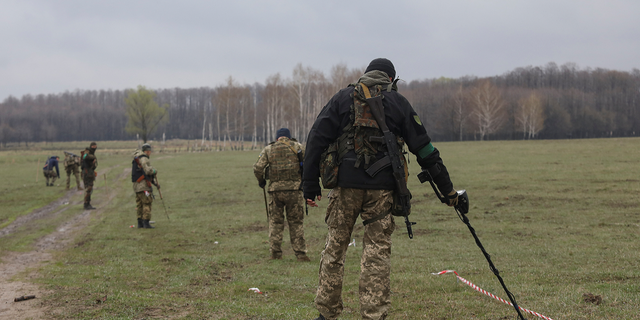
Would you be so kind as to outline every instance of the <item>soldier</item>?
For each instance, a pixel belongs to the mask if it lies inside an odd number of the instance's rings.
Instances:
[[[77,188],[77,190],[82,190],[80,185],[79,172],[79,166],[81,162],[81,158],[75,154],[65,151],[65,158],[64,163],[65,169],[67,176],[66,186],[66,190],[70,190],[70,178],[72,173],[75,176]]]
[[[59,178],[59,168],[58,163],[59,157],[54,155],[49,158],[46,162],[44,167],[43,168],[43,173],[45,177],[46,181],[46,186],[54,186],[54,184],[57,178]],[[52,179],[51,183],[49,183],[50,178],[51,179]],[[55,171],[53,170],[55,167]]]
[[[152,149],[150,144],[146,143],[142,145],[142,150],[136,149],[133,155],[134,158],[132,162],[132,174],[133,190],[136,196],[136,204],[137,212],[138,228],[154,228],[150,224],[153,196],[152,184],[155,184],[158,189],[160,189],[160,185],[154,182],[155,176],[158,172],[151,165],[149,160]]]
[[[270,196],[269,207],[269,240],[271,259],[282,259],[282,252],[281,247],[284,228],[284,211],[286,208],[286,218],[289,228],[292,247],[299,262],[311,261],[306,254],[307,250],[304,235],[303,221],[304,217],[303,210],[304,202],[301,189],[301,176],[303,153],[302,145],[295,140],[291,138],[290,131],[286,128],[282,128],[277,131],[277,141],[271,143],[263,149],[253,168],[260,187],[264,189],[266,185],[266,171],[268,170],[269,185],[268,190]]]
[[[392,214],[396,184],[393,169],[390,165],[390,157],[401,157],[401,154],[389,155],[382,131],[372,114],[366,98],[382,96],[384,120],[390,131],[396,136],[399,147],[405,142],[410,152],[417,156],[417,161],[423,169],[429,171],[442,194],[446,195],[449,205],[457,204],[457,195],[438,150],[434,148],[420,119],[407,100],[397,92],[394,67],[390,60],[379,58],[372,61],[356,84],[352,84],[336,93],[319,114],[308,135],[303,180],[304,196],[309,206],[317,206],[315,201],[321,199],[321,190],[318,179],[322,173],[323,185],[332,182],[325,221],[328,226],[328,234],[320,262],[319,281],[315,302],[320,315],[316,320],[337,319],[342,312],[343,304],[341,299],[345,257],[356,219],[361,216],[364,226],[363,250],[359,286],[360,311],[362,319],[373,320],[385,319],[391,306],[390,293],[391,235],[396,228]]]
[[[90,148],[86,147],[85,150],[81,151],[80,158],[80,176],[82,181],[84,181],[85,172],[84,167],[84,163],[83,158],[84,160],[84,155],[88,153]]]
[[[83,180],[85,188],[84,207],[85,210],[92,210],[96,208],[90,205],[93,188],[93,185],[97,175],[95,171],[98,165],[98,162],[95,153],[97,148],[97,144],[93,141],[90,146],[83,156],[82,162],[83,170]]]

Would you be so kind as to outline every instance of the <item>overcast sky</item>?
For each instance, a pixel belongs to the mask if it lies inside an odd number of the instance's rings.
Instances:
[[[142,85],[153,89],[177,87],[185,88],[222,85],[230,75],[241,84],[264,83],[267,77],[279,73],[288,79],[297,63],[329,73],[331,66],[342,63],[350,68],[366,66],[372,58],[387,57],[394,63],[399,77],[409,81],[436,77],[487,76],[499,75],[518,67],[539,66],[554,62],[560,65],[571,62],[582,68],[590,67],[629,71],[640,66],[640,1],[636,0],[532,0],[390,1],[298,0],[292,1],[240,0],[210,1],[198,0],[163,1],[112,0],[105,1],[77,0],[0,0],[0,102],[10,95],[61,93],[68,90],[123,89]]]

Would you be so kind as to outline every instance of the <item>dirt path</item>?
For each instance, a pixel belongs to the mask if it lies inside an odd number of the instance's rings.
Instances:
[[[0,319],[46,319],[45,313],[46,307],[40,298],[49,293],[29,280],[37,277],[37,270],[52,260],[52,251],[59,251],[64,249],[72,242],[79,231],[89,224],[91,216],[96,216],[101,214],[103,210],[102,206],[98,205],[96,210],[86,210],[59,225],[54,232],[39,239],[34,245],[35,250],[27,252],[7,252],[2,254],[2,263],[0,263]],[[62,197],[45,206],[17,219],[11,224],[0,231],[0,239],[4,236],[14,232],[20,227],[31,221],[45,217],[62,213],[72,205],[81,205],[83,191],[69,191]],[[99,188],[107,192],[107,198],[100,203],[109,203],[116,195],[116,190],[110,187],[106,190]],[[18,302],[13,302],[15,298],[23,295],[35,295],[36,299]],[[130,169],[125,168],[122,173],[115,179],[119,181],[125,178]],[[119,166],[119,165],[105,169],[97,176],[100,176]]]

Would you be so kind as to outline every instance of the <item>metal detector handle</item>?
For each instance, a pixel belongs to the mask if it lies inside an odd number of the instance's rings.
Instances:
[[[428,181],[433,189],[436,195],[442,203],[448,203],[448,201],[438,190],[436,186],[433,181],[433,179],[430,173],[427,169],[423,169],[422,172],[417,175],[421,183],[427,182]]]
[[[439,192],[437,188],[429,171],[425,169],[418,175],[418,177],[421,183],[428,181],[430,184],[436,195],[442,203],[448,204],[449,200],[443,195]],[[455,209],[464,214],[468,213],[469,209],[469,199],[465,189],[456,191],[458,195],[458,203],[455,207]]]

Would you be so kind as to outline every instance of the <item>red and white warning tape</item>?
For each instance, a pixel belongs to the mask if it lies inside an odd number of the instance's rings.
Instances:
[[[450,273],[454,273],[459,280],[468,285],[475,290],[493,298],[500,301],[513,307],[513,304],[509,301],[507,301],[499,297],[498,297],[491,293],[486,291],[467,280],[459,276],[457,272],[453,270],[446,270],[436,273],[431,273],[434,275],[440,275]],[[518,306],[519,309],[523,311],[541,318],[548,320],[553,320],[553,319],[530,310]]]

